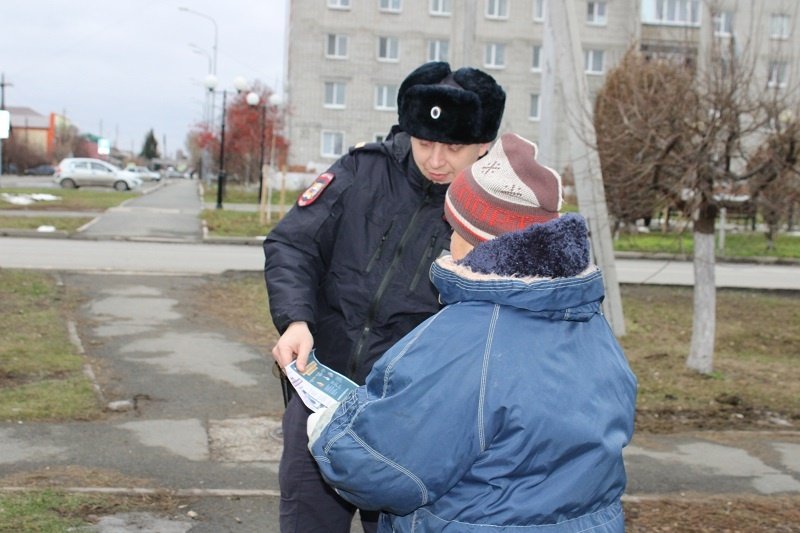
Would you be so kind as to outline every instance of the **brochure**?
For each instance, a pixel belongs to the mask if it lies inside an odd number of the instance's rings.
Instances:
[[[286,375],[304,403],[315,412],[340,402],[352,389],[356,388],[357,384],[341,374],[322,364],[316,359],[314,350],[309,355],[305,371],[300,373],[297,369],[295,360],[285,368]]]

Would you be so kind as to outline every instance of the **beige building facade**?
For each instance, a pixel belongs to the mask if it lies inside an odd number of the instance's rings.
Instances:
[[[552,135],[550,164],[562,170],[569,162],[567,142],[571,102],[558,97],[554,132],[541,131],[546,3],[559,0],[288,0],[289,15],[286,62],[287,133],[290,143],[289,164],[293,166],[327,166],[358,142],[382,139],[396,121],[396,92],[405,75],[426,61],[445,60],[454,68],[473,66],[492,74],[507,92],[507,103],[500,132],[513,131],[536,141],[544,134]],[[598,91],[606,74],[635,42],[644,50],[655,54],[676,53],[697,57],[713,40],[736,39],[743,51],[749,51],[757,57],[756,73],[764,78],[764,86],[784,91],[797,86],[798,68],[798,0],[563,0],[571,2],[577,20],[590,98]]]

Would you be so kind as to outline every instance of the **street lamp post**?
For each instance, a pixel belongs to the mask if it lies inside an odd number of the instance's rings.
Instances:
[[[216,20],[211,16],[201,12],[196,11],[184,6],[177,8],[181,11],[196,15],[210,21],[213,25],[214,29],[214,38],[212,52],[213,50],[213,61],[211,74],[215,76],[217,75],[217,58],[218,36],[218,26]],[[213,118],[215,105],[212,93],[211,110],[210,114]]]
[[[267,107],[266,105],[261,105],[259,112],[260,117],[259,140],[259,188],[259,197],[258,201],[260,205],[263,194],[264,178],[263,172],[264,158],[264,138]],[[247,94],[246,99],[247,103],[252,107],[258,106],[261,100],[259,95],[253,91]]]
[[[226,102],[227,90],[222,90],[222,106],[220,137],[219,168],[217,187],[217,194],[216,209],[223,209],[224,190],[226,180],[224,152],[225,144],[226,108]],[[244,77],[238,76],[233,81],[234,89],[239,93],[247,89],[248,83]],[[206,85],[210,91],[216,92],[217,78],[212,75],[206,78]]]

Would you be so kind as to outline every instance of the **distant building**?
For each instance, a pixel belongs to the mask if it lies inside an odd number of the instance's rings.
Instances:
[[[455,68],[471,66],[490,72],[507,91],[507,105],[500,131],[513,131],[536,141],[540,136],[545,0],[289,0],[289,22],[286,59],[288,110],[289,164],[293,166],[328,165],[357,142],[382,139],[396,121],[396,97],[399,84],[410,71],[426,61],[446,60]],[[579,30],[589,88],[592,98],[603,82],[605,75],[635,41],[648,53],[697,57],[702,48],[701,31],[720,39],[738,39],[739,46],[758,47],[756,70],[767,86],[779,89],[789,86],[789,75],[798,76],[798,0],[717,0],[713,18],[706,10],[708,3],[697,0],[572,0],[581,25]],[[570,113],[576,109],[563,99],[554,133],[554,154],[548,154],[549,163],[562,170],[568,162],[567,138]]]

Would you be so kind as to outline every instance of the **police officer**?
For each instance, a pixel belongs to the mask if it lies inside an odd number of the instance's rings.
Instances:
[[[301,372],[313,347],[319,360],[362,385],[375,360],[403,336],[439,309],[438,296],[427,275],[431,264],[448,245],[452,231],[443,217],[445,191],[458,172],[485,154],[498,132],[505,104],[505,93],[491,76],[477,69],[463,68],[453,71],[445,61],[424,64],[408,75],[398,90],[399,124],[393,127],[386,141],[353,148],[316,179],[264,241],[265,275],[272,319],[281,336],[271,353],[281,368],[295,359]],[[280,520],[282,533],[348,532],[355,509],[325,484],[307,448],[306,421],[310,412],[295,393],[288,402],[283,419],[284,449],[278,474],[281,489]],[[378,512],[360,511],[363,528],[368,533],[376,530]]]

